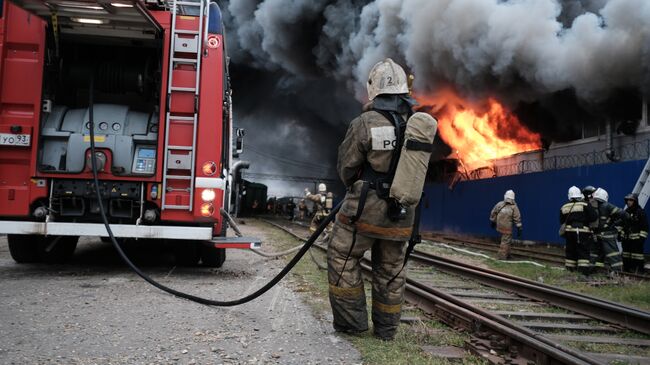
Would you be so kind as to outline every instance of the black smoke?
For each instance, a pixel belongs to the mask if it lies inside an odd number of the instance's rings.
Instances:
[[[583,131],[582,125],[597,126],[608,120],[638,119],[640,100],[650,92],[650,1],[643,0],[294,0],[233,0],[221,2],[225,20],[235,96],[236,117],[250,128],[264,130],[264,135],[249,133],[249,144],[273,147],[276,153],[327,165],[323,173],[332,174],[338,145],[350,119],[356,115],[366,100],[365,83],[370,67],[389,56],[416,75],[415,90],[425,93],[450,85],[465,98],[495,97],[513,109],[525,125],[540,133],[546,142],[572,139]],[[286,127],[299,126],[300,134],[275,135],[274,130],[294,130]],[[263,162],[264,169],[281,169],[271,163]],[[301,172],[286,168],[292,174]]]

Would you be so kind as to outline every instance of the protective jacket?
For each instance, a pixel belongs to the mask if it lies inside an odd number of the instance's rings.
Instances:
[[[585,201],[579,200],[572,200],[563,205],[560,210],[560,223],[565,225],[565,229],[567,232],[586,233],[593,233],[590,224],[598,220],[598,213],[596,209]]]
[[[364,181],[360,179],[365,169],[371,169],[379,173],[385,173],[389,172],[393,152],[397,145],[396,141],[395,128],[391,121],[379,112],[372,110],[363,113],[352,121],[343,142],[339,147],[337,168],[340,178],[348,189],[342,206],[337,218],[337,223],[345,229],[352,231],[352,219],[357,213],[357,209]],[[378,196],[376,189],[370,189],[361,215],[356,223],[358,233],[369,237],[403,242],[410,238],[414,220],[414,207],[407,207],[403,220],[391,220],[388,216],[388,202]]]
[[[627,221],[625,222],[624,227],[623,238],[630,240],[640,239],[645,240],[648,235],[648,223],[646,215],[644,209],[637,204],[636,204],[631,207],[626,210],[626,211],[629,216]]]
[[[496,223],[496,229],[499,233],[506,234],[512,234],[512,227],[514,223],[520,229],[522,226],[521,215],[518,207],[515,202],[509,201],[499,201],[493,208],[490,215],[490,221]]]
[[[599,223],[595,233],[596,233],[602,236],[612,236],[616,237],[618,234],[617,226],[623,226],[627,220],[628,214],[621,209],[608,202],[599,202],[598,207]]]

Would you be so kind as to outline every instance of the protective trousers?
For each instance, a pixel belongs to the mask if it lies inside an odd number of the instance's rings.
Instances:
[[[622,242],[623,251],[622,255],[623,259],[623,267],[626,272],[639,272],[643,270],[644,262],[644,257],[643,248],[645,239],[627,239]]]
[[[602,243],[599,237],[599,233],[592,236],[592,240],[590,246],[590,264],[592,272],[595,272],[604,269],[604,257],[602,247]]]
[[[608,266],[610,271],[622,271],[623,265],[621,254],[619,251],[616,239],[617,239],[617,233],[604,232],[598,236],[598,240],[600,244],[603,255],[605,265]]]
[[[501,236],[501,240],[499,249],[498,254],[498,258],[502,260],[506,260],[510,258],[511,256],[510,254],[511,250],[512,234],[503,233]]]
[[[368,330],[368,319],[363,279],[360,265],[360,261],[367,250],[371,249],[372,273],[372,319],[375,335],[383,339],[391,339],[395,336],[400,319],[402,302],[404,298],[405,280],[405,270],[401,270],[406,250],[405,242],[394,241],[371,238],[357,233],[355,245],[350,252],[354,233],[335,224],[333,230],[327,253],[328,263],[329,296],[333,314],[333,326],[337,331],[348,332],[360,332]]]
[[[567,270],[572,271],[577,269],[581,273],[587,275],[590,270],[590,245],[593,239],[591,234],[587,233],[571,231],[567,231],[564,236],[566,241],[565,252],[565,266]]]

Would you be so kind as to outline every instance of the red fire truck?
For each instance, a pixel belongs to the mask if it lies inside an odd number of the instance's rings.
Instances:
[[[217,4],[206,0],[18,0],[0,1],[0,233],[7,235],[11,255],[16,262],[62,261],[74,252],[79,236],[108,236],[100,212],[91,166],[94,158],[100,180],[99,192],[115,238],[154,239],[174,247],[178,263],[185,265],[221,266],[225,258],[225,248],[252,248],[260,244],[253,239],[225,237],[230,186],[230,171],[234,145],[228,67],[221,14]],[[90,152],[90,126],[94,132],[95,155]],[[93,108],[92,125],[89,119],[89,107]]]

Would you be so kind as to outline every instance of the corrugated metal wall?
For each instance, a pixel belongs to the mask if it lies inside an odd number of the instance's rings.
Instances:
[[[442,231],[485,236],[497,236],[496,232],[489,226],[489,214],[494,204],[502,199],[505,191],[512,188],[516,194],[516,201],[522,213],[523,227],[523,239],[556,243],[564,243],[557,233],[559,228],[559,208],[566,202],[568,187],[575,185],[581,188],[587,185],[602,187],[608,191],[611,203],[623,208],[623,197],[632,190],[646,161],[641,160],[616,163],[596,165],[487,179],[459,182],[451,191],[446,184],[428,184],[425,188],[425,196],[421,222],[423,231]],[[650,252],[650,243],[646,241],[645,252]]]

